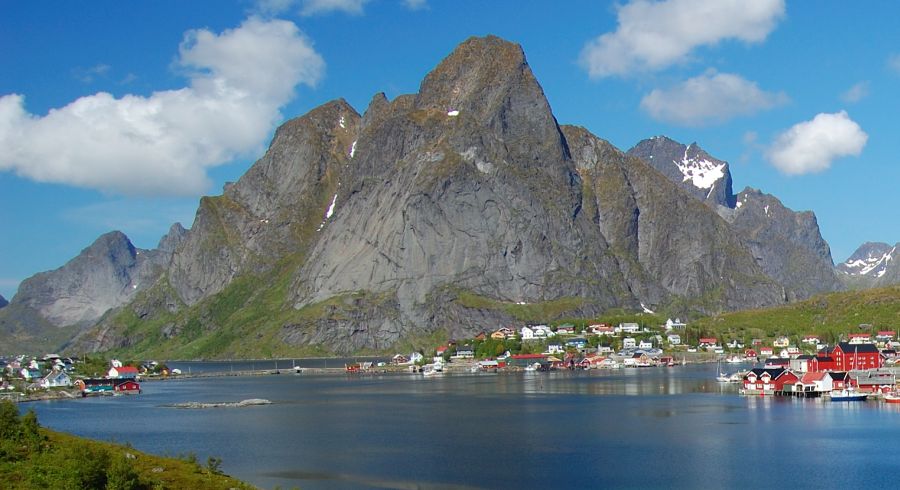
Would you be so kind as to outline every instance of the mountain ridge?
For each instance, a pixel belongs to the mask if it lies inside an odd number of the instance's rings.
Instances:
[[[388,98],[376,92],[362,116],[343,99],[332,100],[278,127],[265,154],[219,195],[202,197],[191,229],[174,227],[154,251],[139,251],[115,234],[125,265],[98,267],[133,291],[72,324],[80,326],[69,348],[86,351],[104,350],[181,358],[381,352],[405,342],[431,342],[440,337],[462,338],[514,322],[595,316],[607,311],[639,311],[648,308],[695,316],[782,304],[837,286],[830,254],[812,213],[793,213],[775,198],[749,188],[733,196],[727,162],[713,158],[695,143],[686,146],[662,136],[624,152],[581,127],[560,126],[520,47],[496,37],[469,38],[425,76],[417,93]],[[13,300],[40,316],[55,304],[49,296],[37,302],[30,286]],[[135,283],[132,271],[153,270]]]

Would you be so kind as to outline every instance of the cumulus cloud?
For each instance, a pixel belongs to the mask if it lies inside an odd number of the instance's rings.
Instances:
[[[747,80],[735,74],[719,73],[713,69],[697,77],[689,79],[668,89],[654,89],[641,100],[641,108],[656,120],[687,126],[699,126],[722,122],[737,116],[748,115],[783,104],[789,99],[784,93],[774,93],[761,90],[756,83]]]
[[[841,95],[841,100],[847,103],[856,103],[863,99],[869,95],[869,83],[866,81],[862,81],[857,83]]]
[[[273,128],[282,119],[279,108],[291,100],[298,84],[315,85],[324,70],[324,62],[294,23],[281,20],[266,21],[251,16],[238,27],[218,34],[202,29],[188,32],[179,48],[178,66],[187,72],[190,84],[182,89],[153,92],[150,96],[128,95],[118,98],[103,92],[80,98],[43,116],[27,113],[23,95],[13,94],[0,97],[0,171],[13,171],[21,176],[41,182],[54,182],[132,195],[196,195],[209,187],[206,169],[259,151]]]
[[[661,1],[633,0],[617,9],[618,26],[615,32],[604,34],[586,44],[581,53],[580,62],[588,71],[591,78],[628,75],[633,73],[659,70],[687,60],[695,48],[716,44],[723,40],[734,39],[750,43],[763,41],[783,16],[785,11],[784,0],[669,0]]]
[[[778,136],[766,153],[768,160],[783,173],[793,175],[820,172],[829,168],[834,159],[846,156],[859,155],[867,142],[868,136],[857,123],[850,119],[845,110],[837,113],[820,113],[811,120],[798,123]]]

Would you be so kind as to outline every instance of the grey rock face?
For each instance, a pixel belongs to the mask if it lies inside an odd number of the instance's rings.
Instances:
[[[639,159],[628,156],[581,128],[564,126],[563,130],[582,178],[592,191],[591,196],[584,208],[598,225],[612,248],[617,251],[630,290],[636,291],[646,306],[669,302],[674,298],[711,297],[710,303],[699,307],[709,313],[723,309],[751,308],[781,303],[783,299],[780,286],[766,276],[753,260],[748,250],[734,234],[726,222],[711,209]]]
[[[278,260],[289,254],[301,251],[323,220],[325,212],[337,191],[343,167],[349,160],[360,116],[343,99],[329,103],[284,124],[278,129],[266,154],[236,183],[227,186],[224,195],[202,199],[192,227],[175,253],[169,275],[170,282],[185,303],[191,304],[220,291],[236,276],[243,273],[260,273],[270,270]]]
[[[738,195],[734,211],[730,217],[730,221],[736,232],[751,250],[755,259],[766,274],[785,286],[788,300],[804,299],[819,293],[843,289],[835,272],[829,246],[822,237],[814,213],[810,212],[796,212],[784,207],[778,199],[754,189],[747,188]]]
[[[662,135],[642,141],[628,152],[656,169],[696,198],[706,203],[730,223],[734,232],[752,253],[757,263],[766,275],[785,287],[784,295],[788,300],[804,299],[818,293],[842,289],[843,285],[835,273],[829,247],[821,236],[815,215],[811,212],[796,212],[786,208],[776,197],[747,188],[737,196],[732,195],[732,182],[728,164],[709,155],[695,143],[686,146]]]
[[[97,320],[108,310],[126,303],[137,292],[154,282],[166,260],[158,254],[136,249],[122,232],[112,232],[101,236],[91,245],[59,269],[38,274],[22,282],[13,302],[33,309],[55,326],[87,325]]]
[[[727,162],[712,157],[695,143],[687,146],[663,136],[658,136],[640,142],[626,153],[638,158],[649,164],[692,195],[705,202],[730,208],[734,207],[734,200],[730,170]]]
[[[621,275],[598,230],[581,211],[581,183],[556,122],[519,46],[492,37],[468,40],[426,77],[418,94],[389,102],[377,95],[363,117],[355,153],[347,167],[332,216],[322,230],[296,280],[292,298],[298,308],[361,290],[391,296],[394,330],[456,328],[447,316],[434,314],[436,291],[454,287],[501,302],[533,303],[567,297],[582,297],[593,310],[615,306],[637,306],[632,295],[621,288]],[[460,312],[463,328],[485,329]],[[500,321],[496,313],[490,321]]]
[[[8,305],[8,301],[1,295],[0,296],[0,308],[2,308]]]

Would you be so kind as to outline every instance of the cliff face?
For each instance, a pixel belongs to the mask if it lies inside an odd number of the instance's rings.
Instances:
[[[785,295],[789,301],[804,299],[819,293],[837,291],[843,287],[835,271],[830,248],[821,235],[815,214],[810,211],[796,212],[787,208],[775,197],[747,187],[737,196],[735,209],[727,216],[744,243],[749,247],[762,270],[785,287]]]
[[[738,238],[751,252],[756,262],[766,275],[784,287],[784,297],[789,300],[804,299],[819,293],[839,290],[843,286],[835,272],[829,246],[822,238],[815,215],[812,211],[796,212],[784,206],[776,197],[748,188],[737,195],[732,195],[732,179],[728,163],[711,156],[695,143],[686,146],[664,136],[658,136],[640,142],[627,153],[654,168],[695,198],[705,203],[727,221]]]
[[[50,323],[58,327],[74,325],[87,326],[95,322],[108,310],[125,304],[138,292],[153,284],[168,265],[172,247],[177,243],[184,230],[179,225],[174,225],[163,241],[168,245],[168,249],[143,250],[135,248],[127,237],[121,232],[112,232],[101,236],[91,245],[59,269],[38,274],[22,282],[11,304],[33,309]]]
[[[564,131],[581,175],[592,197],[584,205],[618,256],[630,289],[637,292],[646,306],[670,303],[675,299],[695,301],[694,308],[708,313],[725,309],[751,308],[783,302],[780,285],[764,274],[740,239],[719,215],[689,192],[640,159],[629,156],[581,128],[564,127]]]
[[[285,124],[278,129],[268,151],[238,182],[227,186],[224,195],[202,199],[191,230],[187,233],[183,245],[175,251],[169,275],[170,282],[185,303],[190,304],[219,292],[239,274],[269,272],[280,259],[303,248],[310,240],[325,215],[312,211],[327,208],[337,188],[341,173],[348,160],[359,119],[358,114],[343,100],[327,104]]]
[[[493,37],[466,41],[423,80],[419,94],[399,97],[391,103],[377,95],[363,117],[354,154],[342,176],[333,211],[294,282],[291,299],[297,309],[360,290],[385,299],[392,312],[380,319],[369,318],[368,328],[389,332],[379,337],[386,342],[409,330],[444,328],[461,333],[509,318],[483,311],[463,313],[449,291],[463,291],[502,303],[539,303],[564,297],[584,298],[586,312],[616,306],[636,306],[635,298],[622,285],[619,269],[598,230],[581,211],[581,182],[562,135],[539,86],[525,60],[521,48]],[[334,326],[326,321],[309,338],[321,338]]]

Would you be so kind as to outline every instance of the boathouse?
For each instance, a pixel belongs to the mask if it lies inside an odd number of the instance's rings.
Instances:
[[[743,378],[743,388],[742,393],[749,395],[780,395],[793,391],[793,386],[800,379],[794,373],[781,367],[775,368],[756,368],[752,369],[745,374]]]

